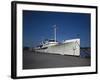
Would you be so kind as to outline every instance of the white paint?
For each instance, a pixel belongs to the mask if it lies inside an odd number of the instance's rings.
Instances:
[[[50,46],[47,46],[47,49],[39,49],[35,51],[48,53],[55,54],[68,55],[80,56],[80,39],[72,39],[70,40],[65,40],[65,42],[63,42],[63,43]]]

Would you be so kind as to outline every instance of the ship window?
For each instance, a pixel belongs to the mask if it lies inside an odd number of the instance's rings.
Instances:
[[[42,47],[44,45],[39,45],[36,47]]]
[[[49,40],[49,42],[55,42],[55,40]]]

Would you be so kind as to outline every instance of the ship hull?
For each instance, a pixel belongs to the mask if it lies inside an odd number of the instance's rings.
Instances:
[[[71,55],[80,56],[80,39],[74,39],[72,40],[67,40],[63,43],[57,44],[59,45],[50,46],[46,48],[41,49],[41,48],[34,51],[47,53],[56,54],[67,55]]]

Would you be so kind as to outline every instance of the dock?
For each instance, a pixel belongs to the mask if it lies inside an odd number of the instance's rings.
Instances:
[[[35,69],[50,68],[54,68],[69,67],[78,67],[91,66],[91,61],[90,57],[88,58],[77,56],[65,55],[55,54],[51,54],[38,52],[26,50],[24,50],[23,53],[23,69]]]

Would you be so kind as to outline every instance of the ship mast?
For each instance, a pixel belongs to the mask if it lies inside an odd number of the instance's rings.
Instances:
[[[52,26],[54,27],[54,39],[56,43],[56,25]]]

